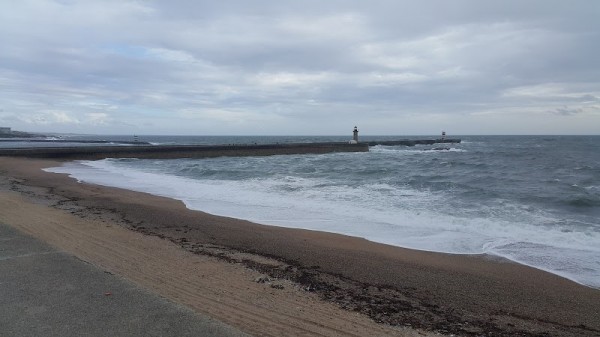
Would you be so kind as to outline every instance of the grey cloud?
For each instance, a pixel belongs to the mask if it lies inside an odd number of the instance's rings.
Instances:
[[[580,97],[579,96],[579,101],[583,102],[588,103],[600,102],[600,98],[596,96],[589,94],[587,94]]]
[[[567,116],[579,114],[583,112],[583,109],[579,108],[572,108],[565,106],[564,107],[558,108],[557,108],[552,112],[559,115]]]
[[[24,128],[43,110],[63,111],[66,115],[54,115],[56,123],[78,120],[77,127],[83,131],[100,126],[107,132],[117,132],[115,125],[152,125],[155,133],[177,131],[178,123],[174,117],[178,111],[206,112],[188,114],[189,119],[218,119],[219,110],[228,118],[237,116],[249,126],[262,114],[274,120],[273,126],[295,134],[294,126],[318,118],[336,134],[334,127],[346,114],[358,119],[362,111],[369,111],[369,125],[380,125],[382,131],[389,117],[399,111],[410,111],[413,116],[433,114],[452,115],[492,111],[498,116],[504,111],[540,109],[564,116],[579,115],[598,120],[585,109],[600,97],[600,29],[597,19],[599,2],[582,0],[577,6],[561,1],[505,1],[501,2],[457,1],[337,1],[153,1],[101,1],[75,2],[31,0],[0,6],[0,32],[4,44],[0,54],[0,96],[8,111],[18,111]],[[221,125],[222,133],[230,133],[236,130]],[[266,129],[270,123],[261,119]]]

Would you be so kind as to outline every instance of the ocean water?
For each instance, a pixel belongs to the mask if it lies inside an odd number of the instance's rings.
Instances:
[[[263,224],[341,233],[391,245],[430,251],[465,254],[492,254],[554,273],[591,287],[600,288],[600,136],[468,136],[459,144],[451,144],[449,150],[434,150],[435,146],[375,146],[367,153],[344,153],[255,157],[161,160],[139,159],[113,159],[73,162],[49,171],[69,174],[81,181],[141,191],[182,200],[190,208],[215,214],[246,219]],[[273,143],[347,140],[348,137],[146,137],[145,141],[166,144],[210,144]],[[370,139],[396,139],[400,137],[370,137]]]

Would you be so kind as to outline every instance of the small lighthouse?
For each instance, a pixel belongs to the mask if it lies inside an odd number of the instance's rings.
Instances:
[[[358,143],[358,130],[356,125],[353,130],[353,143]]]

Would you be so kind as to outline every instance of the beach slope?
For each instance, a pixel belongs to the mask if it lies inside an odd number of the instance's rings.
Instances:
[[[425,332],[396,328],[404,326],[457,335],[528,336],[600,336],[600,292],[545,272],[489,256],[468,256],[422,252],[374,243],[363,239],[334,234],[260,225],[241,220],[216,216],[188,209],[178,201],[130,191],[79,183],[63,175],[43,172],[40,168],[61,165],[57,162],[43,160],[0,158],[1,184],[1,221],[157,293],[251,334],[260,335],[334,335],[421,335]]]

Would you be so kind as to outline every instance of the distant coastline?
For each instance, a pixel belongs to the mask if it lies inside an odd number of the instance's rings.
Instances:
[[[8,129],[11,131],[1,132],[0,135],[0,139],[4,139],[25,138],[32,138],[47,137],[46,135],[42,134],[25,132],[23,131],[16,131]]]

